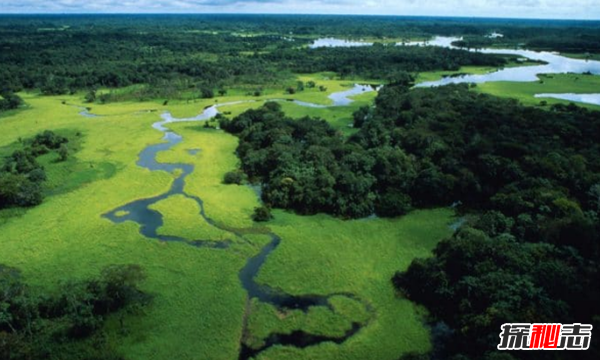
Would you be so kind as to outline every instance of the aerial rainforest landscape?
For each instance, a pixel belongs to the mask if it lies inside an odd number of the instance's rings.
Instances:
[[[425,360],[600,359],[600,267],[600,14],[593,0],[587,6],[599,21],[470,17],[255,14],[0,14],[0,360]],[[581,351],[499,351],[503,324],[593,324],[589,348]]]

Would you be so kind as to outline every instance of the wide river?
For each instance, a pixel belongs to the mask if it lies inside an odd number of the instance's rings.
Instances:
[[[544,51],[540,52],[523,49],[499,49],[489,48],[485,49],[470,50],[488,54],[515,55],[531,60],[544,62],[543,64],[531,66],[529,65],[502,69],[485,74],[477,74],[452,77],[445,77],[440,80],[418,83],[416,87],[430,87],[461,83],[480,83],[506,81],[511,82],[529,82],[540,81],[538,74],[563,74],[567,73],[600,75],[600,61],[573,59],[554,53]],[[589,93],[587,94],[537,94],[536,97],[553,98],[599,105],[600,101],[600,93]],[[438,36],[431,40],[420,42],[398,43],[397,46],[434,46],[455,49],[460,49],[451,43],[462,39],[457,37],[444,37]],[[351,41],[329,38],[316,40],[310,47],[314,48],[325,47],[341,47],[364,46],[373,45],[369,42]]]

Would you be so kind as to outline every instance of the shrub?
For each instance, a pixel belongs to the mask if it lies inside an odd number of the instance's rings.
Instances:
[[[244,175],[242,172],[238,171],[230,171],[232,172],[227,172],[224,177],[224,183],[227,184],[236,184],[240,185],[243,181],[244,179]]]
[[[265,222],[271,220],[273,217],[271,213],[270,208],[266,206],[259,206],[261,207],[256,207],[252,216],[252,219],[257,222]]]
[[[60,148],[58,150],[59,157],[59,161],[65,161],[68,159],[69,153],[68,147],[64,144],[61,144]]]

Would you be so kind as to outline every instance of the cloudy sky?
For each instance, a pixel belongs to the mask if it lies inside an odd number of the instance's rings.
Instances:
[[[413,15],[472,16],[535,18],[593,19],[600,20],[600,0],[0,0],[0,13],[183,13],[294,13]]]

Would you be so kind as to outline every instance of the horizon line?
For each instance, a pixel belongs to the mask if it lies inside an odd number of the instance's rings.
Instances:
[[[0,12],[0,16],[68,16],[91,15],[103,16],[118,15],[140,16],[151,15],[231,15],[254,16],[258,15],[269,16],[338,16],[342,17],[346,16],[367,17],[385,17],[392,18],[396,17],[411,18],[431,18],[454,19],[471,19],[494,20],[527,20],[570,21],[593,22],[600,22],[600,19],[572,18],[561,18],[545,17],[535,18],[519,17],[479,16],[475,15],[471,16],[461,15],[452,16],[446,15],[408,15],[396,14],[392,15],[386,14],[356,14],[348,13],[344,14],[310,13],[262,13],[258,12],[254,13],[216,12],[144,12],[140,13],[120,12],[40,12],[4,13]]]

